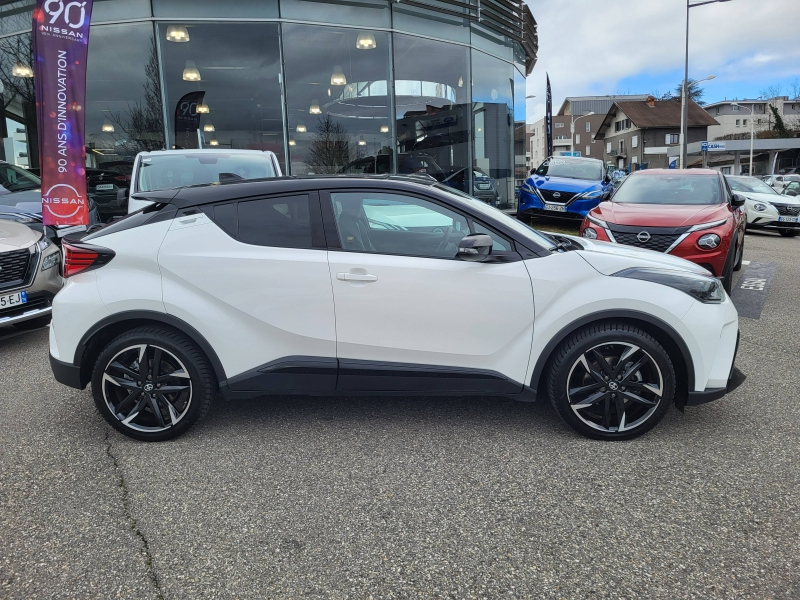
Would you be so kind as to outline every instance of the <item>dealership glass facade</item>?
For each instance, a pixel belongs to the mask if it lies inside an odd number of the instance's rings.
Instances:
[[[525,130],[525,53],[520,42],[485,26],[457,3],[428,0],[411,5],[380,0],[329,1],[301,0],[199,0],[189,3],[176,0],[95,0],[89,46],[86,113],[87,167],[122,168],[140,151],[167,148],[243,148],[275,151],[286,174],[335,173],[424,173],[471,194],[476,177],[494,180],[496,206],[515,209],[517,187],[524,172],[524,153],[515,152],[515,131]],[[0,6],[0,80],[3,98],[0,131],[5,159],[30,168],[38,167],[33,80],[18,67],[31,64],[30,35],[32,0],[21,0]],[[176,131],[177,114],[200,111],[198,131]]]

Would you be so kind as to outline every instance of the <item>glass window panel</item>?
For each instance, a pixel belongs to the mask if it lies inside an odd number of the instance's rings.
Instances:
[[[280,75],[280,56],[278,38],[278,25],[274,23],[229,23],[185,24],[189,42],[169,42],[166,37],[171,24],[161,23],[158,27],[166,89],[169,145],[188,148],[202,147],[239,149],[268,150],[276,153],[280,164],[284,164],[283,134]],[[179,134],[176,139],[176,114],[179,118]]]
[[[0,80],[4,89],[0,106],[5,107],[0,113],[0,137],[4,138],[0,144],[0,155],[10,162],[22,167],[38,168],[38,146],[34,78],[17,76],[12,73],[15,65],[33,66],[30,34],[21,35],[0,38]]]
[[[474,126],[474,164],[494,180],[498,193],[498,207],[505,209],[513,209],[516,202],[514,191],[514,168],[512,127],[514,119],[514,109],[513,92],[515,70],[511,64],[478,51],[472,50],[473,83],[472,87]]]
[[[514,45],[512,40],[506,36],[499,34],[488,28],[487,28],[476,22],[471,22],[471,41],[472,45],[494,55],[505,59],[510,62],[514,60]]]
[[[470,39],[469,21],[465,18],[458,17],[401,3],[392,3],[393,25],[395,30],[403,31],[431,37],[469,43]],[[452,11],[459,8],[451,4],[436,2],[436,0],[426,0],[429,4]]]
[[[227,18],[275,18],[279,17],[278,0],[221,0],[194,2],[189,3],[185,0],[152,0],[154,16],[159,17],[166,17],[187,18],[187,11],[192,18],[222,17]]]
[[[425,173],[442,183],[465,192],[472,193],[472,175],[469,138],[470,132],[469,62],[468,49],[462,46],[395,33],[393,40],[394,47],[397,169],[398,173]]]
[[[130,175],[134,157],[138,152],[155,150],[164,148],[161,84],[152,23],[141,24],[93,26],[89,38],[85,116],[87,167],[117,171],[123,175]]]
[[[359,26],[391,27],[391,16],[388,2],[382,0],[336,1],[338,2],[307,0],[281,0],[281,17],[285,19],[292,19],[325,23]]]
[[[0,34],[8,34],[18,32],[30,32],[32,25],[32,13],[36,3],[35,0],[19,0],[19,1],[7,3],[0,6]]]
[[[384,172],[391,158],[390,99],[386,94],[389,77],[389,36],[385,32],[292,24],[283,24],[283,41],[287,111],[290,140],[290,173],[296,175],[313,173],[368,172],[363,169],[380,167],[378,172]],[[371,159],[357,165],[350,164],[364,159]]]
[[[477,234],[485,234],[490,236],[493,242],[492,249],[493,252],[504,252],[513,251],[513,246],[511,241],[493,230],[476,221],[473,221],[473,232]]]
[[[526,97],[526,80],[524,76],[518,69],[513,68],[513,94],[514,134],[514,189],[512,195],[509,199],[509,208],[516,208],[519,195],[519,190],[527,176],[528,170],[526,166],[526,125],[527,117],[526,110],[527,104]]]
[[[104,21],[139,18],[149,18],[151,15],[151,9],[150,0],[94,0],[92,8],[91,20],[92,24]],[[94,28],[92,28],[92,35],[94,32]]]
[[[184,154],[168,153],[157,153],[143,159],[136,188],[142,191],[151,191],[176,187],[267,178],[276,176],[270,156],[263,153],[247,153],[239,152],[227,153],[223,150],[219,152],[189,153]]]
[[[351,193],[330,193],[342,246],[344,250],[441,258],[454,258],[457,254],[459,241],[470,232],[465,216],[428,201],[399,194],[389,194],[377,192],[355,192]]]
[[[245,243],[264,246],[312,249],[312,238],[308,196],[302,195],[242,202],[238,202],[238,239]]]

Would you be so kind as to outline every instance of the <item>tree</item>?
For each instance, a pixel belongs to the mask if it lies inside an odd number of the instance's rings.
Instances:
[[[701,106],[707,103],[701,99],[704,95],[704,89],[698,86],[698,82],[692,79],[688,79],[688,89],[687,98]],[[675,94],[678,98],[682,98],[682,93],[683,83],[680,83],[675,89]]]
[[[769,107],[773,115],[775,122],[773,129],[778,132],[780,138],[789,138],[789,133],[779,112],[775,106],[770,105]]]
[[[335,174],[344,166],[350,162],[350,155],[349,138],[343,126],[332,119],[330,115],[325,115],[318,118],[317,130],[312,139],[309,150],[306,156],[305,163],[314,173]]]
[[[764,99],[766,100],[777,97],[782,95],[783,90],[781,85],[773,85],[763,88],[760,92],[760,99]]]
[[[15,116],[22,121],[26,128],[27,146],[29,166],[38,167],[39,154],[34,79],[30,77],[18,77],[13,75],[13,67],[18,64],[33,67],[33,60],[30,35],[18,35],[0,39],[0,83],[4,89],[0,101],[0,115],[3,119],[3,126],[1,130],[5,131],[5,122],[6,110],[13,105],[15,110],[20,112]]]

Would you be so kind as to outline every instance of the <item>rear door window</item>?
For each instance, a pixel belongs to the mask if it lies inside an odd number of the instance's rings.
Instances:
[[[239,202],[237,206],[238,226],[238,239],[244,243],[265,246],[312,249],[312,230],[308,195],[291,196]]]

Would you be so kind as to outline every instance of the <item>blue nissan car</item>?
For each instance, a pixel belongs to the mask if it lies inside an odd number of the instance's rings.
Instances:
[[[518,210],[518,217],[541,216],[583,219],[589,211],[598,205],[603,197],[608,197],[613,190],[613,185],[602,160],[589,158],[555,156],[547,158],[525,181],[520,188]]]

